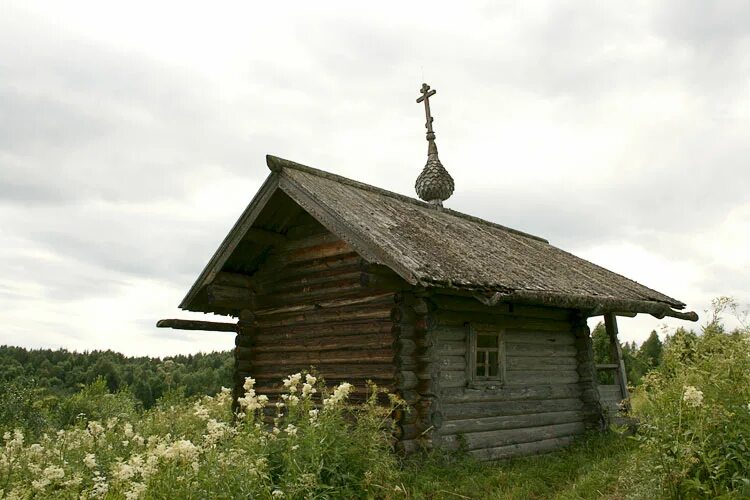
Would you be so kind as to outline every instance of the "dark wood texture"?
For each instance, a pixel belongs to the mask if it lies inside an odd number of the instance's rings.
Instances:
[[[162,319],[157,322],[156,326],[159,328],[169,328],[183,330],[221,331],[222,332],[237,332],[237,324],[235,323],[188,320],[176,319]]]

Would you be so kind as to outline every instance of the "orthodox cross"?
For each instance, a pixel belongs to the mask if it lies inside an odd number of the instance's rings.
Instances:
[[[425,105],[426,123],[425,125],[427,129],[427,140],[430,141],[435,139],[435,135],[432,126],[433,118],[430,111],[429,98],[436,94],[436,90],[431,90],[429,85],[424,82],[420,90],[422,95],[418,98],[417,98],[416,102],[419,103],[424,101]]]
[[[442,207],[442,202],[449,198],[454,190],[454,180],[443,166],[438,156],[438,151],[435,142],[435,134],[432,127],[433,118],[430,111],[429,98],[437,93],[424,82],[420,90],[422,95],[416,100],[417,103],[424,102],[425,108],[428,148],[428,156],[426,165],[416,180],[415,187],[418,197],[436,207]]]

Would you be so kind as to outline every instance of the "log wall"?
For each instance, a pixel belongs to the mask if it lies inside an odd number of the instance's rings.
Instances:
[[[364,264],[349,244],[326,232],[314,232],[298,236],[274,247],[258,273],[244,280],[223,274],[216,279],[224,285],[219,289],[224,300],[241,301],[242,308],[235,350],[235,393],[240,395],[245,377],[255,377],[257,393],[273,395],[282,392],[281,380],[290,374],[313,368],[323,377],[329,386],[345,381],[355,384],[353,399],[360,399],[366,392],[366,381],[371,380],[380,386],[393,389],[396,371],[394,360],[396,353],[391,321],[395,294],[393,290],[369,285]]]
[[[503,304],[491,307],[483,305],[474,299],[445,296],[430,297],[433,308],[429,316],[426,338],[431,347],[433,364],[430,373],[435,391],[433,422],[436,444],[452,449],[463,447],[476,458],[489,460],[547,451],[568,443],[598,419],[592,397],[588,351],[580,322],[571,310]],[[467,321],[475,331],[501,331],[505,354],[505,380],[501,382],[473,382],[467,367],[468,360]]]

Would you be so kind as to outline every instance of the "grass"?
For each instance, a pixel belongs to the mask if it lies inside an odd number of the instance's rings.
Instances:
[[[551,498],[572,499],[607,498],[613,499],[628,498],[654,498],[660,496],[658,490],[652,490],[653,486],[633,480],[641,462],[640,451],[636,443],[626,436],[612,432],[604,434],[594,434],[584,437],[568,448],[545,455],[517,459],[496,463],[481,463],[470,459],[436,455],[427,460],[410,460],[405,466],[404,477],[409,479],[405,487],[410,498],[443,498],[546,499]]]

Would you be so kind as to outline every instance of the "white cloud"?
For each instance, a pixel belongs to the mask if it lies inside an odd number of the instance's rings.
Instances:
[[[383,1],[364,10],[351,2],[253,4],[238,2],[210,8],[204,3],[5,2],[0,9],[0,317],[0,342],[33,346],[110,347],[130,352],[167,353],[213,348],[218,337],[157,331],[151,326],[158,318],[183,314],[175,306],[267,174],[263,155],[271,153],[410,195],[425,158],[424,118],[414,100],[423,75],[438,91],[433,108],[441,159],[457,180],[457,192],[447,205],[549,238],[555,244],[682,300],[701,313],[715,295],[728,294],[750,303],[750,247],[747,197],[750,115],[750,11],[746,2],[650,2],[643,0],[612,8],[599,2],[469,2],[429,5]],[[620,322],[626,339],[642,340],[659,321],[641,317]]]

